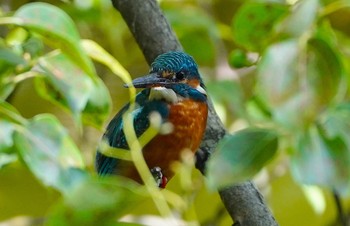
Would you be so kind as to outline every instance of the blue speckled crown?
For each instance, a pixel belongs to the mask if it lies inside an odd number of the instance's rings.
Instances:
[[[157,57],[151,65],[151,69],[150,72],[152,73],[162,71],[168,71],[175,72],[184,71],[188,73],[191,76],[200,78],[198,71],[198,67],[196,63],[193,58],[189,55],[183,52],[176,51],[172,51],[160,55]]]

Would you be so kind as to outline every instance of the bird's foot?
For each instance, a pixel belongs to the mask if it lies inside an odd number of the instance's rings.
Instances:
[[[164,176],[160,167],[153,167],[150,171],[154,178],[158,186],[158,187],[163,188],[165,188],[167,184],[168,180],[166,176]]]
[[[209,150],[206,150],[202,148],[202,149],[197,150],[197,152],[195,154],[195,166],[204,176],[206,168],[206,163],[210,156],[210,154]]]

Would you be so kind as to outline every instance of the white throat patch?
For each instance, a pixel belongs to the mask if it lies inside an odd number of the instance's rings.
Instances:
[[[172,89],[168,89],[164,87],[155,87],[151,89],[149,97],[150,100],[159,100],[163,99],[171,103],[175,103],[179,102],[182,98],[182,97],[176,94]]]
[[[196,90],[205,95],[207,95],[207,94],[204,88],[202,88],[199,84],[196,88]]]

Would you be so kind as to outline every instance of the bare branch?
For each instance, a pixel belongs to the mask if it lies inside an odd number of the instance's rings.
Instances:
[[[156,1],[152,0],[144,0],[146,1],[138,0],[134,1],[124,0],[112,0],[114,6],[121,14],[141,49],[149,65],[160,54],[173,50],[182,50],[182,47],[167,21],[161,11]]]
[[[226,208],[230,215],[235,221],[234,226],[276,226],[278,225],[275,219],[269,209],[266,205],[263,197],[255,186],[252,182],[249,181],[244,183],[233,186],[228,187],[219,191],[220,196]]]

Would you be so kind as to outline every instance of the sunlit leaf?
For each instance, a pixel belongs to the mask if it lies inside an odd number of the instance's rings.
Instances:
[[[294,176],[301,183],[318,185],[333,189],[343,193],[347,192],[350,185],[349,181],[350,173],[350,152],[345,142],[340,137],[327,138],[319,128],[315,127],[311,127],[308,131],[299,135],[295,147],[295,152],[291,158],[292,165],[291,169]]]
[[[247,129],[244,129],[226,137],[220,142],[216,151],[210,158],[207,164],[207,176],[211,187],[221,187],[236,183],[242,182],[251,178],[262,169],[267,162],[272,159],[277,150],[278,142],[277,134],[273,131],[265,129],[251,128]]]
[[[305,195],[305,197],[313,208],[313,209],[316,213],[320,215],[324,213],[326,209],[326,199],[324,191],[319,187],[317,186],[302,185],[302,189]]]
[[[120,63],[117,59],[116,59],[104,49],[97,43],[91,40],[82,40],[81,44],[88,55],[95,60],[105,65],[114,73],[118,76],[126,83],[131,83],[131,78],[129,73]]]
[[[258,89],[260,97],[265,101],[267,106],[271,108],[272,115],[275,120],[282,125],[288,128],[295,129],[303,126],[314,120],[316,110],[314,108],[314,93],[313,93],[309,83],[301,81],[307,81],[305,72],[306,68],[306,62],[300,60],[301,50],[297,39],[289,39],[269,46],[258,65]],[[304,111],[300,111],[300,109],[305,109]]]
[[[74,143],[70,138],[66,130],[64,129],[56,118],[50,115],[38,115],[30,120],[28,124],[22,130],[17,130],[14,134],[14,142],[17,150],[24,161],[36,177],[40,179],[45,185],[52,186],[61,191],[66,192],[74,185],[80,182],[84,175],[83,171],[80,171],[84,166],[81,154]]]
[[[334,45],[330,43],[324,35],[317,35],[309,39],[309,41],[302,46],[297,39],[290,39],[273,45],[269,47],[263,56],[259,64],[258,71],[258,89],[263,98],[272,109],[273,117],[280,123],[290,128],[301,128],[313,122],[324,108],[326,104],[328,104],[335,98],[339,91],[339,87],[343,74],[343,66],[335,49]]]
[[[315,98],[317,98],[313,92],[311,92],[312,88],[308,86],[304,86],[304,87],[288,99],[287,99],[279,105],[274,107],[272,111],[273,117],[279,124],[287,128],[292,132],[296,130],[302,129],[308,126],[315,121],[318,115],[320,109],[317,101]]]
[[[310,30],[315,22],[317,14],[317,12],[319,8],[319,1],[317,0],[306,0],[302,1],[299,1],[295,6],[293,10],[279,25],[279,26],[278,30],[293,37],[297,37]]]
[[[146,192],[140,187],[128,180],[120,178],[102,178],[102,180],[91,180],[87,181],[66,196],[62,203],[61,203],[55,208],[53,210],[48,219],[47,225],[51,226],[80,225],[92,226],[97,225],[112,225],[110,226],[119,225],[129,225],[115,222],[119,216],[120,217],[141,200],[145,197]]]
[[[42,77],[36,77],[36,87],[42,97],[47,99],[71,110],[79,124],[82,115],[83,121],[97,127],[101,126],[109,113],[111,104],[111,99],[108,90],[102,80],[98,78],[96,78],[94,83],[91,78],[68,58],[65,55],[58,52],[53,52],[39,59],[38,67],[34,69],[44,76]]]
[[[90,93],[92,90],[94,85],[91,79],[78,67],[68,58],[65,55],[58,52],[53,52],[39,59],[38,69],[36,69],[39,73],[44,75],[44,77],[38,77],[37,86],[36,87],[42,97],[46,98],[70,109],[77,119],[80,119],[80,114],[86,106]]]
[[[273,31],[275,25],[284,14],[288,11],[288,6],[276,3],[266,3],[250,2],[245,4],[240,8],[236,14],[234,19],[232,25],[233,34],[235,42],[248,50],[253,51],[260,51],[266,47],[271,40],[275,34]]]
[[[295,94],[299,87],[298,68],[298,63],[299,49],[297,40],[293,39],[271,45],[267,50],[259,64],[258,76],[259,82],[259,87],[261,92],[268,101],[270,105],[275,106],[283,102]]]
[[[79,34],[72,20],[65,12],[53,5],[40,2],[35,2],[37,3],[26,4],[17,10],[14,15],[13,23],[27,28],[42,35],[43,38],[53,46],[60,48],[90,76],[95,80],[95,73],[93,65],[91,61],[82,50],[80,43],[80,39]]]

